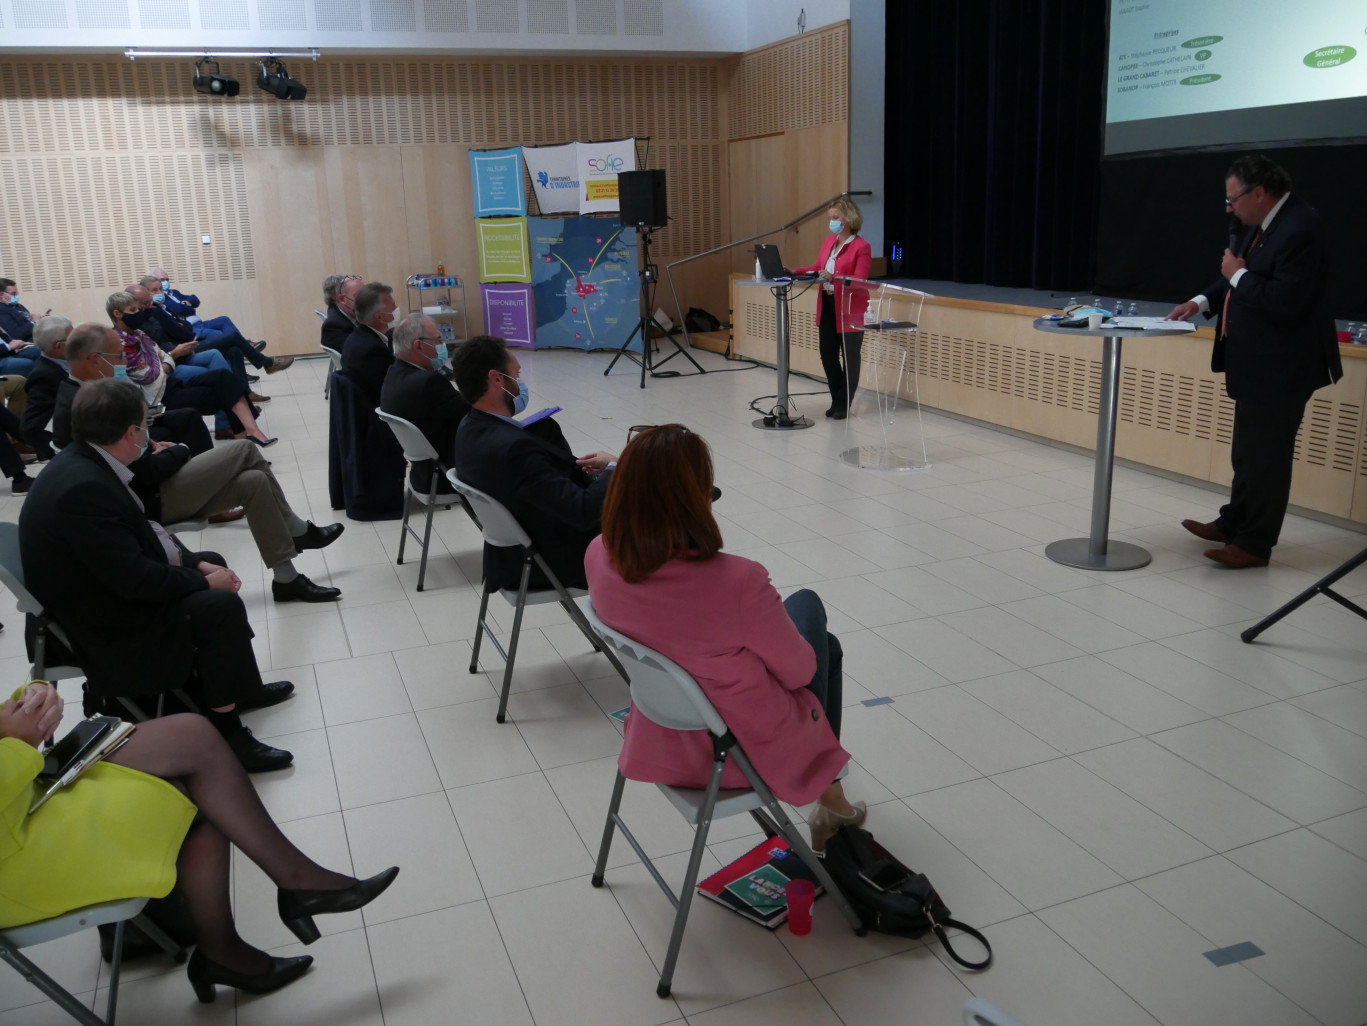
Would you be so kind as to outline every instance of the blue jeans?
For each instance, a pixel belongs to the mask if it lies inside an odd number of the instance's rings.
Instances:
[[[18,376],[27,378],[35,366],[35,359],[22,356],[9,355],[0,358],[0,374]]]
[[[834,734],[839,738],[842,717],[843,673],[843,649],[838,639],[827,631],[826,613],[821,599],[810,589],[801,589],[784,600],[785,610],[802,636],[812,647],[816,657],[817,667],[813,678],[806,686],[818,699]]]
[[[221,353],[212,350],[208,352],[197,352],[186,359],[186,361],[177,365],[171,376],[175,380],[186,381],[212,370],[231,370],[228,362]],[[215,415],[215,427],[221,429],[229,427],[225,413],[220,412]]]
[[[250,362],[259,369],[268,366],[270,359],[257,351],[240,332],[228,317],[224,316],[200,321],[195,327],[196,336],[201,342],[200,351],[211,349],[221,351],[232,360],[235,354],[238,364],[243,360]]]

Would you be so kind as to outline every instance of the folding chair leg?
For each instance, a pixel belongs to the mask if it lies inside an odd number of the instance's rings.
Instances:
[[[115,1020],[119,982],[124,943],[126,932],[127,920],[121,920],[116,923],[110,973],[110,984],[105,1019],[109,1026],[113,1026]]]
[[[478,672],[478,661],[485,628],[485,620],[490,592],[487,582],[482,589],[481,603],[477,619],[476,634],[472,650],[472,657],[469,669],[470,674]]]
[[[160,947],[178,963],[184,963],[188,957],[188,951],[178,944],[144,913],[140,913],[132,921],[145,935]]]
[[[593,887],[600,887],[604,884],[606,866],[616,824],[616,818],[619,813],[621,800],[624,792],[625,778],[619,769],[615,781],[600,847],[591,881]]]
[[[694,842],[684,880],[679,894],[676,915],[666,956],[657,988],[657,996],[667,999],[670,995],[672,979],[687,921],[719,789],[725,762],[718,758],[713,764],[703,803],[699,811]]]
[[[561,604],[571,619],[590,643],[595,651],[604,654],[620,677],[629,685],[630,681],[628,674],[610,647],[602,646],[598,638],[574,600],[545,563],[538,552],[535,557],[555,587]]]
[[[105,1026],[104,1022],[57,983],[18,949],[0,942],[0,958],[9,964],[28,982],[36,987],[74,1019],[85,1026]]]
[[[433,518],[435,510],[435,501],[437,486],[437,476],[434,470],[429,496],[427,500],[426,520],[422,544],[422,550],[417,591],[423,591],[428,557]]]
[[[409,531],[409,521],[411,514],[411,494],[409,490],[411,486],[405,480],[404,507],[401,523],[400,544],[397,555],[396,565],[402,565],[406,543]]]
[[[526,559],[523,564],[523,568],[517,600],[511,638],[505,659],[505,670],[496,722],[502,724],[505,720],[521,627],[529,581],[532,560]]]

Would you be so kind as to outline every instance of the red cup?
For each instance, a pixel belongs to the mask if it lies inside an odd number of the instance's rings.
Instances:
[[[788,924],[791,934],[804,935],[810,933],[812,926],[812,912],[815,895],[815,885],[812,881],[801,879],[792,879],[786,885],[785,890],[788,907]]]

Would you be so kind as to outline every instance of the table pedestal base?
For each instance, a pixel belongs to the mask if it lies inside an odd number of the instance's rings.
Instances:
[[[814,422],[805,416],[789,417],[776,417],[770,418],[762,418],[752,421],[752,427],[767,430],[793,430],[814,427]]]
[[[1092,555],[1090,538],[1072,538],[1049,543],[1045,550],[1047,557],[1056,563],[1081,569],[1100,570],[1127,570],[1140,568],[1149,564],[1152,558],[1148,551],[1137,545],[1112,540],[1108,541],[1106,553]]]
[[[925,458],[924,448],[901,447],[884,443],[859,446],[844,450],[840,456],[841,461],[847,465],[863,469],[890,471],[916,471],[929,469],[930,465]]]

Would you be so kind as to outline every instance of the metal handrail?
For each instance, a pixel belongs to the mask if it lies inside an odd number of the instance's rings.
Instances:
[[[731,248],[749,243],[761,238],[786,231],[829,207],[844,197],[874,195],[870,190],[842,192],[807,211],[782,226],[727,243],[702,252],[685,257],[667,264],[665,269],[679,321],[689,347],[692,348],[691,337],[672,277],[672,268],[691,261],[725,251]]]

